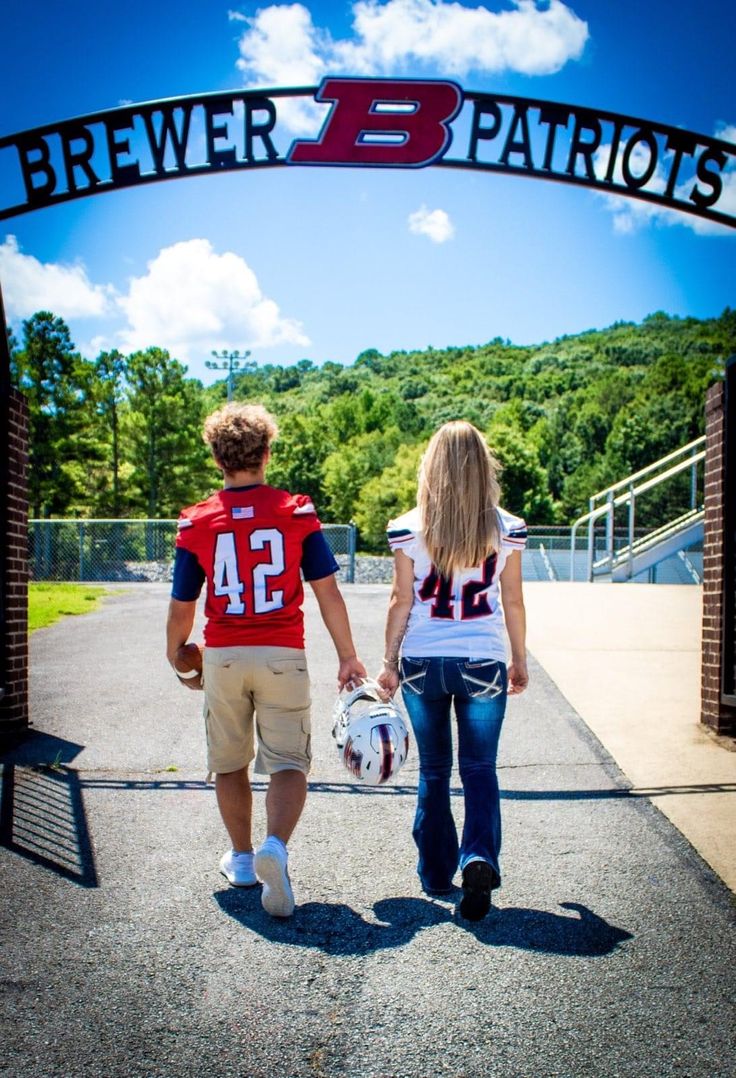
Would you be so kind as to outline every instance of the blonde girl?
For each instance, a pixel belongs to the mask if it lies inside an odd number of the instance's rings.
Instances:
[[[497,749],[508,695],[521,693],[528,685],[521,558],[527,535],[525,521],[499,507],[498,467],[481,433],[469,422],[455,421],[443,425],[433,436],[421,461],[416,507],[388,524],[388,540],[394,555],[394,578],[386,625],[386,654],[378,682],[392,695],[400,684],[420,758],[419,790],[413,833],[418,850],[418,873],[423,889],[429,894],[450,894],[458,868],[462,875],[461,915],[470,920],[481,920],[491,907],[491,891],[500,885],[501,816],[496,764]],[[457,723],[458,763],[464,794],[465,818],[460,842],[450,807],[450,778],[453,760],[451,717],[453,707]]]

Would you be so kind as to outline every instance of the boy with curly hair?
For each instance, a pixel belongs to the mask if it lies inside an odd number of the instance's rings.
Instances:
[[[172,591],[167,622],[167,657],[172,664],[179,646],[189,639],[202,586],[206,583],[203,678],[209,771],[215,774],[217,802],[232,848],[221,858],[220,871],[234,887],[248,887],[263,882],[262,905],[274,917],[291,917],[295,903],[288,872],[287,844],[305,804],[310,763],[310,685],[305,656],[302,576],[309,582],[338,655],[338,688],[367,675],[356,653],[346,608],[334,575],[340,569],[325,539],[310,497],[273,488],[264,481],[272,443],[278,432],[275,420],[262,405],[230,403],[205,419],[203,436],[223,477],[223,488],[201,503],[182,510],[179,521]],[[252,794],[247,768],[255,757],[255,772],[270,776],[266,800],[267,837],[254,853],[251,834]]]

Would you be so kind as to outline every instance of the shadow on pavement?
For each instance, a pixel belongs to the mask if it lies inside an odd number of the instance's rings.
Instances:
[[[564,901],[560,907],[578,913],[577,917],[524,908],[504,908],[496,910],[483,921],[475,923],[463,921],[458,922],[481,941],[493,946],[508,946],[520,949],[570,956],[593,957],[609,954],[622,942],[632,939],[633,935],[625,930],[609,923],[582,904]]]
[[[0,845],[32,862],[84,887],[94,888],[98,886],[96,867],[78,772],[60,765],[31,767],[5,763],[2,767],[2,781],[0,799]]]
[[[610,924],[583,905],[569,902],[561,904],[562,908],[572,911],[578,916],[521,908],[494,909],[483,922],[467,922],[446,906],[422,898],[402,897],[380,900],[372,907],[378,923],[368,921],[346,904],[314,902],[298,906],[292,919],[282,921],[270,917],[261,907],[260,888],[244,890],[230,888],[215,893],[214,898],[222,910],[249,930],[271,941],[302,947],[314,947],[330,955],[358,956],[406,945],[418,932],[435,925],[451,922],[474,935],[481,943],[566,956],[594,957],[609,954],[621,943],[632,938],[631,933]]]
[[[90,831],[83,795],[85,788],[98,789],[199,792],[214,796],[214,787],[205,781],[153,774],[134,777],[88,777],[70,766],[85,746],[38,731],[12,750],[0,754],[0,846],[83,887],[99,886]],[[416,899],[396,899],[404,903],[421,902],[423,910],[412,909],[410,926],[377,926],[366,922],[346,906],[301,906],[297,929],[305,945],[319,947],[331,953],[359,954],[403,944],[421,928],[451,918],[445,909]],[[503,937],[475,932],[484,942],[576,954],[604,954],[628,934],[606,935],[606,926],[582,906],[580,921],[559,916],[549,925],[550,915],[531,910],[500,910],[493,915],[494,932],[503,926]],[[525,801],[569,801],[647,798],[677,794],[731,791],[733,783],[665,787],[550,790],[502,790],[502,799]],[[348,782],[310,782],[311,793],[368,796],[416,796],[415,785],[364,787]],[[236,898],[217,896],[225,912],[242,919],[246,910],[236,892]],[[266,791],[267,781],[253,780],[253,791]],[[452,797],[462,798],[462,787],[452,787]],[[261,917],[260,903],[256,903],[254,916]],[[547,948],[546,939],[553,938],[554,946]],[[293,942],[292,930],[283,938]],[[259,931],[258,922],[248,926]],[[395,919],[401,921],[401,909]]]
[[[69,764],[81,753],[85,746],[75,742],[36,730],[29,730],[10,747],[0,752],[0,763],[34,766],[56,766]]]
[[[635,798],[652,798],[657,796],[712,793],[736,792],[736,783],[716,783],[638,787],[617,787],[601,789],[561,790],[502,790],[500,795],[503,800],[601,800]],[[453,794],[462,793],[453,789]]]
[[[570,801],[645,798],[669,795],[736,792],[736,783],[716,783],[637,787],[620,786],[595,789],[542,789],[536,790],[514,789],[500,789],[501,800],[516,801]],[[360,785],[354,782],[316,782],[308,783],[309,793],[335,793],[365,796],[417,796],[417,785],[395,784],[374,787]],[[451,786],[449,795],[454,798],[462,798],[464,794],[462,786]],[[267,788],[267,783],[256,780],[251,783],[254,790]]]

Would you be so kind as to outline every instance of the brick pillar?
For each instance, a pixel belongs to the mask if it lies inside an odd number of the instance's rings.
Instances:
[[[732,687],[724,684],[724,655],[733,654],[733,624],[724,625],[724,615],[730,621],[729,613],[733,612],[732,596],[727,597],[725,589],[733,587],[732,568],[734,556],[732,539],[727,530],[733,522],[732,505],[726,502],[726,498],[735,499],[734,490],[726,491],[726,383],[718,382],[708,389],[706,400],[705,520],[704,531],[702,667],[701,721],[719,734],[736,734],[736,709]],[[731,439],[736,437],[736,431],[730,430]]]
[[[28,726],[29,718],[28,692],[28,525],[27,482],[28,454],[28,411],[25,398],[12,387],[0,400],[0,410],[7,432],[3,440],[7,448],[7,459],[0,482],[0,513],[4,526],[4,541],[0,550],[1,595],[0,622],[0,644],[2,648],[2,660],[0,666],[0,736],[21,730]]]

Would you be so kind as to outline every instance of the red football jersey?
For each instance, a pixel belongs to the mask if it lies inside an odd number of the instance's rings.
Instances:
[[[310,498],[264,485],[240,490],[222,489],[203,502],[181,511],[176,545],[194,553],[205,574],[207,582],[205,644],[214,647],[249,645],[268,645],[304,648],[303,611],[303,589],[300,571],[303,539],[321,527]]]

